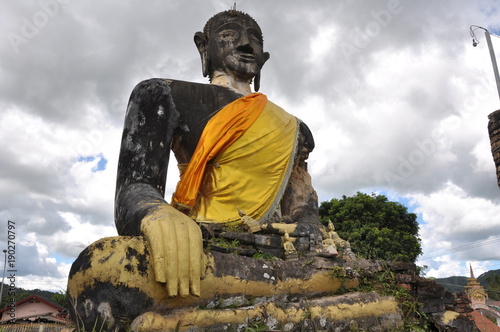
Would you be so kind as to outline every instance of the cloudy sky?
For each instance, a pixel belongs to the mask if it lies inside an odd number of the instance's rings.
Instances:
[[[478,275],[488,269],[500,269],[500,196],[487,132],[488,114],[500,108],[487,44],[482,30],[476,30],[479,45],[473,48],[469,25],[480,25],[499,35],[500,4],[496,1],[447,0],[430,2],[403,0],[373,1],[369,0],[301,1],[238,0],[237,9],[246,11],[256,19],[264,31],[265,49],[272,54],[262,73],[261,89],[270,99],[307,123],[315,136],[316,148],[309,158],[309,169],[321,201],[353,195],[358,191],[380,193],[403,203],[419,216],[424,254],[418,262],[429,266],[427,276],[467,275],[470,262]],[[15,222],[17,286],[64,291],[70,265],[82,249],[99,238],[116,235],[113,218],[113,203],[117,162],[125,108],[132,88],[143,79],[157,76],[204,83],[199,57],[192,37],[214,13],[231,8],[233,0],[159,1],[108,1],[42,0],[38,1],[3,1],[0,5],[0,211],[0,249],[7,248],[7,220]],[[173,166],[166,184],[171,192],[178,176]],[[500,55],[500,39],[492,36],[496,52]]]

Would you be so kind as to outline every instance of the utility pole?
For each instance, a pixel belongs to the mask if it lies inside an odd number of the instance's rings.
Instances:
[[[2,280],[2,285],[0,287],[0,303],[1,303],[3,292],[4,283],[6,268],[7,254],[7,250],[5,249],[3,250],[4,256],[4,264]]]
[[[498,68],[494,51],[491,40],[491,36],[488,30],[485,29],[485,35],[487,42],[493,67],[496,83],[497,87],[497,91],[500,99],[500,78]]]
[[[497,89],[498,94],[500,100],[500,77],[495,55],[494,50],[492,45],[491,36],[490,32],[486,29],[482,27],[473,25],[471,25],[470,28],[470,32],[471,36],[473,39],[473,46],[475,47],[477,46],[479,42],[474,33],[475,29],[480,29],[484,30],[490,55],[494,73]]]
[[[492,155],[495,163],[497,179],[497,184],[500,189],[500,109],[495,111],[488,115],[489,120],[488,125],[488,131],[490,140],[491,148]],[[474,33],[475,29],[480,29],[484,30],[492,63],[498,94],[500,99],[500,78],[498,68],[494,51],[491,39],[491,35],[489,31],[481,26],[470,25],[470,34],[473,39],[473,46],[475,47],[479,42]]]

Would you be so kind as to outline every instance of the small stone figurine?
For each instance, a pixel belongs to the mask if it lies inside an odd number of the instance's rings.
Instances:
[[[244,226],[247,230],[247,231],[251,233],[255,233],[261,231],[261,227],[260,222],[256,220],[247,215],[246,214],[243,210],[238,209],[238,213],[240,216]]]
[[[282,239],[283,239],[283,247],[285,252],[285,256],[286,260],[297,259],[298,259],[297,251],[292,242],[287,231],[285,233]]]
[[[340,239],[338,235],[334,230],[333,222],[329,221],[328,226],[328,230],[327,237],[322,242],[322,253],[327,255],[330,256],[336,256],[338,255],[337,246],[342,247],[344,241]]]

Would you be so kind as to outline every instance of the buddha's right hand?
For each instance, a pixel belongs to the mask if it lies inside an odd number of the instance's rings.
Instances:
[[[194,221],[171,206],[165,203],[144,217],[141,223],[141,230],[147,241],[150,246],[156,281],[165,283],[168,296],[187,296],[189,295],[200,296],[200,281],[204,267],[204,257],[201,231],[198,225]]]

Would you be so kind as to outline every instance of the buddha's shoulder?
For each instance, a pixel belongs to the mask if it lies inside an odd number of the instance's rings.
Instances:
[[[206,83],[194,82],[164,78],[149,78],[138,83],[134,90],[141,90],[146,93],[155,91],[159,88],[166,88],[166,90],[171,92],[173,96],[180,96],[178,97],[187,96],[195,96],[199,99],[204,99],[214,97],[220,99],[220,98],[233,100],[242,96],[230,89],[225,87]]]

